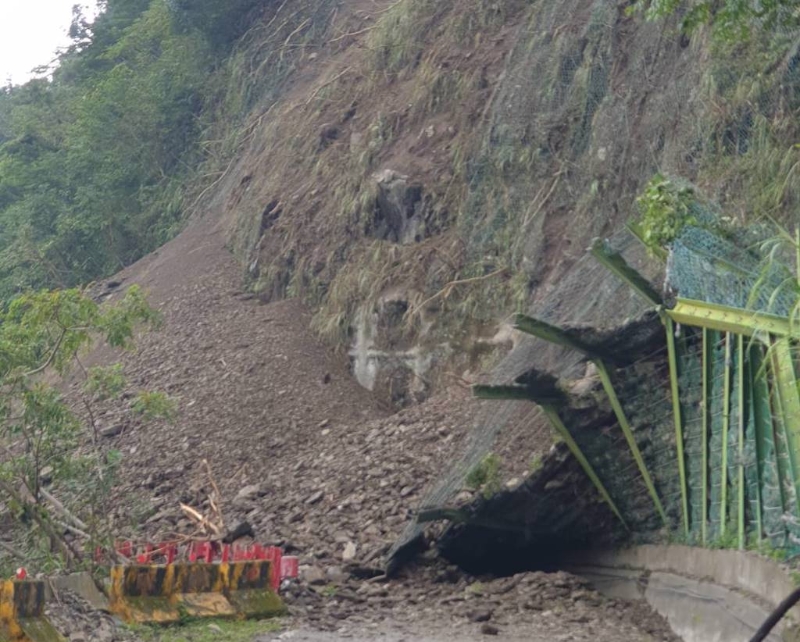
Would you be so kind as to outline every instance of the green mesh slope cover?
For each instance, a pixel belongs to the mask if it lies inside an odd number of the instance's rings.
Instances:
[[[681,297],[739,308],[787,316],[792,309],[797,297],[796,281],[790,271],[778,261],[770,261],[759,255],[757,243],[746,249],[719,235],[699,227],[687,226],[671,246],[667,266],[667,285]]]

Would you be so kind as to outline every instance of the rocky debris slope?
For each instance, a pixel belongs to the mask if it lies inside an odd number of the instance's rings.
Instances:
[[[443,461],[454,454],[469,420],[466,392],[454,391],[449,395],[430,400],[424,405],[403,411],[392,417],[365,422],[358,426],[346,426],[324,421],[316,426],[316,432],[293,457],[281,457],[264,471],[261,481],[241,488],[233,499],[230,514],[253,525],[258,538],[299,554],[302,562],[334,566],[346,564],[375,569],[381,566],[383,557],[409,519],[429,481],[435,478]]]
[[[116,404],[100,405],[95,413],[102,444],[123,454],[112,518],[117,535],[155,539],[196,533],[196,525],[179,509],[182,502],[209,516],[217,504],[228,528],[246,520],[260,543],[280,545],[300,558],[303,579],[286,593],[297,626],[323,631],[370,632],[382,620],[412,631],[446,631],[452,624],[461,639],[522,627],[542,632],[569,631],[572,640],[670,640],[658,619],[637,617],[633,609],[600,599],[574,578],[539,574],[477,583],[446,566],[424,565],[391,582],[379,575],[380,559],[403,528],[425,490],[448,460],[457,455],[475,412],[467,390],[458,388],[391,416],[350,377],[343,356],[329,352],[308,330],[309,313],[295,300],[265,305],[240,292],[240,270],[224,246],[222,231],[212,218],[196,221],[175,240],[114,278],[123,285],[101,285],[97,295],[113,301],[128,284],[140,283],[164,316],[164,329],[143,337],[135,351],[122,355],[132,394],[137,388],[164,389],[176,402],[179,414],[175,425],[133,419]],[[121,356],[102,349],[87,358],[87,365],[110,363]]]
[[[641,604],[606,599],[588,587],[585,581],[567,573],[525,573],[503,578],[476,578],[465,575],[456,568],[433,561],[421,565],[410,568],[399,578],[390,582],[379,578],[365,582],[339,578],[330,573],[322,574],[316,568],[306,569],[304,582],[288,589],[285,594],[293,616],[319,630],[335,631],[343,637],[378,628],[381,621],[395,622],[401,631],[436,636],[446,631],[445,639],[471,639],[486,635],[499,635],[504,639],[594,641],[678,641],[664,620]]]
[[[95,414],[104,445],[121,453],[122,463],[113,518],[117,535],[136,538],[143,532],[151,540],[194,533],[197,525],[181,512],[181,502],[210,516],[214,481],[221,495],[214,503],[221,509],[227,529],[247,520],[260,544],[277,544],[307,560],[333,565],[345,562],[375,566],[407,522],[423,491],[460,447],[461,439],[470,424],[472,409],[469,391],[460,388],[390,416],[349,376],[344,355],[331,353],[308,329],[309,314],[297,300],[265,304],[240,292],[241,275],[213,219],[195,221],[182,235],[113,279],[122,286],[98,290],[107,300],[117,299],[128,284],[139,283],[165,318],[162,330],[142,336],[135,352],[119,355],[103,349],[92,355],[88,364],[109,363],[122,356],[132,393],[139,388],[163,390],[178,404],[176,424],[140,421],[120,412],[118,403],[101,404]]]
[[[47,617],[57,630],[70,642],[138,642],[139,638],[131,631],[120,625],[116,619],[109,615],[95,609],[87,602],[71,592],[65,590],[60,592],[47,602],[46,611]]]

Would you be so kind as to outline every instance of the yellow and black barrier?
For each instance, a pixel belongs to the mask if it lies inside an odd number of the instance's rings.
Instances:
[[[274,569],[271,561],[259,560],[215,564],[205,563],[116,566],[111,568],[110,609],[127,622],[170,623],[193,617],[232,617],[255,618],[279,615],[286,611],[282,601],[270,584]]]
[[[0,642],[66,642],[64,637],[59,634],[46,617],[44,613],[45,595],[45,582],[29,580],[11,580],[0,582]]]

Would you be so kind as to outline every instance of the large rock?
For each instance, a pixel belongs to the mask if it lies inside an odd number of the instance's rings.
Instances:
[[[376,185],[377,194],[374,223],[372,234],[377,238],[401,244],[408,244],[421,241],[424,236],[424,209],[423,190],[420,184],[410,182],[408,177],[390,169],[385,169],[373,175]]]

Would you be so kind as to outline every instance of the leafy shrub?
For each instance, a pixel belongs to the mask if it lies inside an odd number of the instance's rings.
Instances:
[[[501,460],[499,456],[493,453],[488,453],[483,460],[472,469],[468,474],[466,478],[466,483],[469,488],[476,490],[481,490],[485,498],[487,499],[498,492],[501,488],[500,477],[500,470]]]
[[[644,242],[652,251],[670,245],[687,225],[695,225],[699,223],[690,207],[694,200],[695,195],[692,187],[678,185],[658,173],[649,182],[643,194],[636,201],[641,214],[638,225]]]

